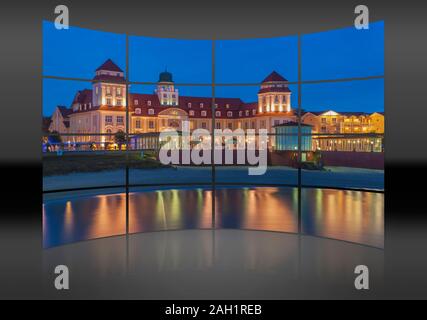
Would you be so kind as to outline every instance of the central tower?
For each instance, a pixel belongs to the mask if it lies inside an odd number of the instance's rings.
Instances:
[[[174,89],[174,83],[172,78],[172,74],[166,70],[160,73],[156,91],[161,105],[164,106],[178,106],[178,89]]]
[[[282,76],[275,71],[274,71],[264,79],[261,85],[261,87],[258,93],[258,113],[287,112],[291,112],[290,98],[291,92],[288,86],[288,81]]]

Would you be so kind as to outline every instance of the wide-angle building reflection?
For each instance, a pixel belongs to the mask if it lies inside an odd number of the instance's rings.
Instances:
[[[301,195],[302,230],[306,234],[331,238],[365,244],[381,248],[384,244],[384,194],[371,192],[303,188]],[[43,222],[44,246],[48,247],[77,241],[124,234],[126,230],[126,193],[118,193],[94,196],[82,196],[61,200],[45,200],[43,207]],[[298,189],[289,187],[252,187],[246,188],[226,187],[215,190],[215,228],[229,228],[285,232],[298,233]],[[192,189],[180,188],[159,190],[133,190],[129,195],[129,232],[133,233],[142,232],[187,229],[212,229],[212,191],[207,188],[198,188]]]

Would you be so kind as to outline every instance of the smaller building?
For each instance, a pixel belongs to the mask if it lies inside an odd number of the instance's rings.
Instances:
[[[293,121],[287,122],[274,126],[275,132],[276,133],[275,140],[275,150],[282,151],[287,150],[291,151],[294,150],[298,150],[298,123]],[[311,135],[312,131],[312,127],[310,125],[301,123],[301,151],[312,151],[312,139]]]

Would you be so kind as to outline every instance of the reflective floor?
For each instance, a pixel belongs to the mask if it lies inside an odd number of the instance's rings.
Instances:
[[[44,291],[49,298],[142,299],[273,299],[312,298],[359,299],[377,298],[383,294],[384,250],[335,240],[293,234],[256,231],[222,229],[220,230],[189,230],[143,233],[80,242],[44,250],[43,257]],[[70,272],[70,290],[59,295],[53,284],[52,270],[59,264],[68,265]],[[370,277],[370,290],[360,291],[354,288],[354,267],[360,264],[368,265]]]
[[[384,195],[380,193],[326,189],[303,189],[301,196],[302,230],[305,234],[326,237],[360,243],[382,248],[384,243]],[[52,199],[45,199],[43,206],[43,224],[44,246],[49,247],[77,241],[124,234],[126,229],[126,196],[124,192],[98,195],[66,195]],[[243,188],[230,187],[217,189],[215,193],[215,227],[286,232],[294,233],[298,231],[298,189],[286,187],[257,187]],[[212,190],[204,188],[182,189],[132,190],[129,196],[129,229],[130,233],[184,229],[210,229],[212,225]]]

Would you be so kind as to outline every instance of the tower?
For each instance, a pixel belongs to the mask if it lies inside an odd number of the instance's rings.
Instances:
[[[161,105],[164,106],[178,106],[178,89],[174,89],[174,83],[172,78],[172,74],[166,70],[160,73],[156,91]]]
[[[262,81],[261,87],[258,93],[258,113],[262,114],[263,113],[286,112],[290,112],[291,110],[290,100],[291,92],[288,86],[288,82],[285,78],[275,71],[274,71]]]
[[[92,87],[92,102],[94,106],[104,105],[113,107],[114,106],[122,107],[126,105],[126,83],[123,70],[118,67],[111,59],[107,59],[101,66],[96,69],[94,80]]]

